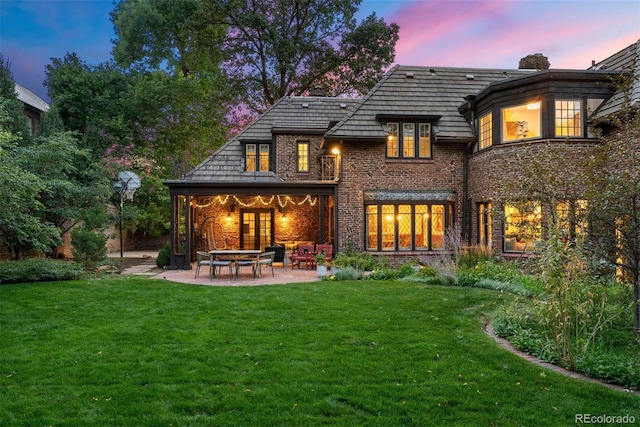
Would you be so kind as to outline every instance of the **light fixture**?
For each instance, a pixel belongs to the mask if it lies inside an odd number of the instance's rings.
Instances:
[[[331,152],[333,153],[331,154],[338,155],[340,154],[340,150],[336,147],[334,147]]]
[[[287,213],[283,214],[281,219],[282,219],[283,222],[287,222],[287,218],[286,214]]]
[[[530,110],[536,110],[540,108],[540,102],[533,102],[535,103],[531,103],[527,104],[527,109]]]

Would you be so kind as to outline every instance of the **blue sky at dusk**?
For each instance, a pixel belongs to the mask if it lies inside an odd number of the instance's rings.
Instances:
[[[360,9],[359,20],[374,11],[388,22],[396,22],[400,27],[400,39],[396,47],[396,62],[407,65],[448,66],[491,68],[517,68],[520,58],[533,53],[542,53],[548,57],[552,68],[588,69],[592,60],[599,61],[623,49],[640,39],[640,0],[367,0],[363,0]],[[13,75],[16,81],[48,101],[46,90],[43,86],[45,66],[50,63],[50,58],[61,58],[68,52],[76,52],[83,61],[95,65],[109,60],[114,32],[108,15],[114,6],[112,0],[0,0],[0,51],[10,62]]]

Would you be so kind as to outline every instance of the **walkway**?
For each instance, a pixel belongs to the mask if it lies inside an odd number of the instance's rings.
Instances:
[[[229,277],[228,270],[223,270],[220,276],[213,279],[208,278],[209,271],[206,267],[201,269],[199,277],[195,279],[195,262],[190,270],[163,270],[156,266],[157,251],[126,251],[123,255],[131,265],[122,271],[122,274],[141,275],[148,276],[153,279],[159,279],[182,283],[210,286],[253,286],[320,281],[315,270],[283,268],[281,263],[275,263],[273,277],[269,268],[262,268],[262,277],[253,278],[250,269],[242,268],[238,279]],[[112,258],[120,258],[120,252],[107,254]],[[131,262],[135,260],[140,262]]]

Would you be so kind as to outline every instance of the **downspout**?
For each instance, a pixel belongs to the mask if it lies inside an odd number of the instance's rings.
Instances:
[[[470,95],[464,98],[467,102],[467,108],[470,113],[470,122],[474,141],[469,143],[466,147],[463,158],[463,222],[462,226],[463,230],[463,240],[467,240],[467,245],[471,245],[472,235],[472,204],[468,195],[469,167],[468,157],[472,154],[474,145],[477,138],[477,129],[475,117],[475,95]]]

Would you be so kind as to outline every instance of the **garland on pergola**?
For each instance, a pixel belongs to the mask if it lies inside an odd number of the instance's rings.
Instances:
[[[220,206],[225,206],[229,203],[234,203],[245,208],[254,207],[259,204],[263,206],[272,206],[275,200],[280,208],[286,207],[287,205],[300,206],[306,203],[313,207],[317,204],[318,198],[307,195],[299,202],[294,201],[292,197],[287,195],[287,196],[276,195],[265,197],[259,195],[251,202],[243,202],[241,199],[234,195],[229,195],[221,196],[219,195],[214,197],[210,200],[202,204],[196,203],[193,205],[198,208],[206,208],[212,206],[217,202]]]

